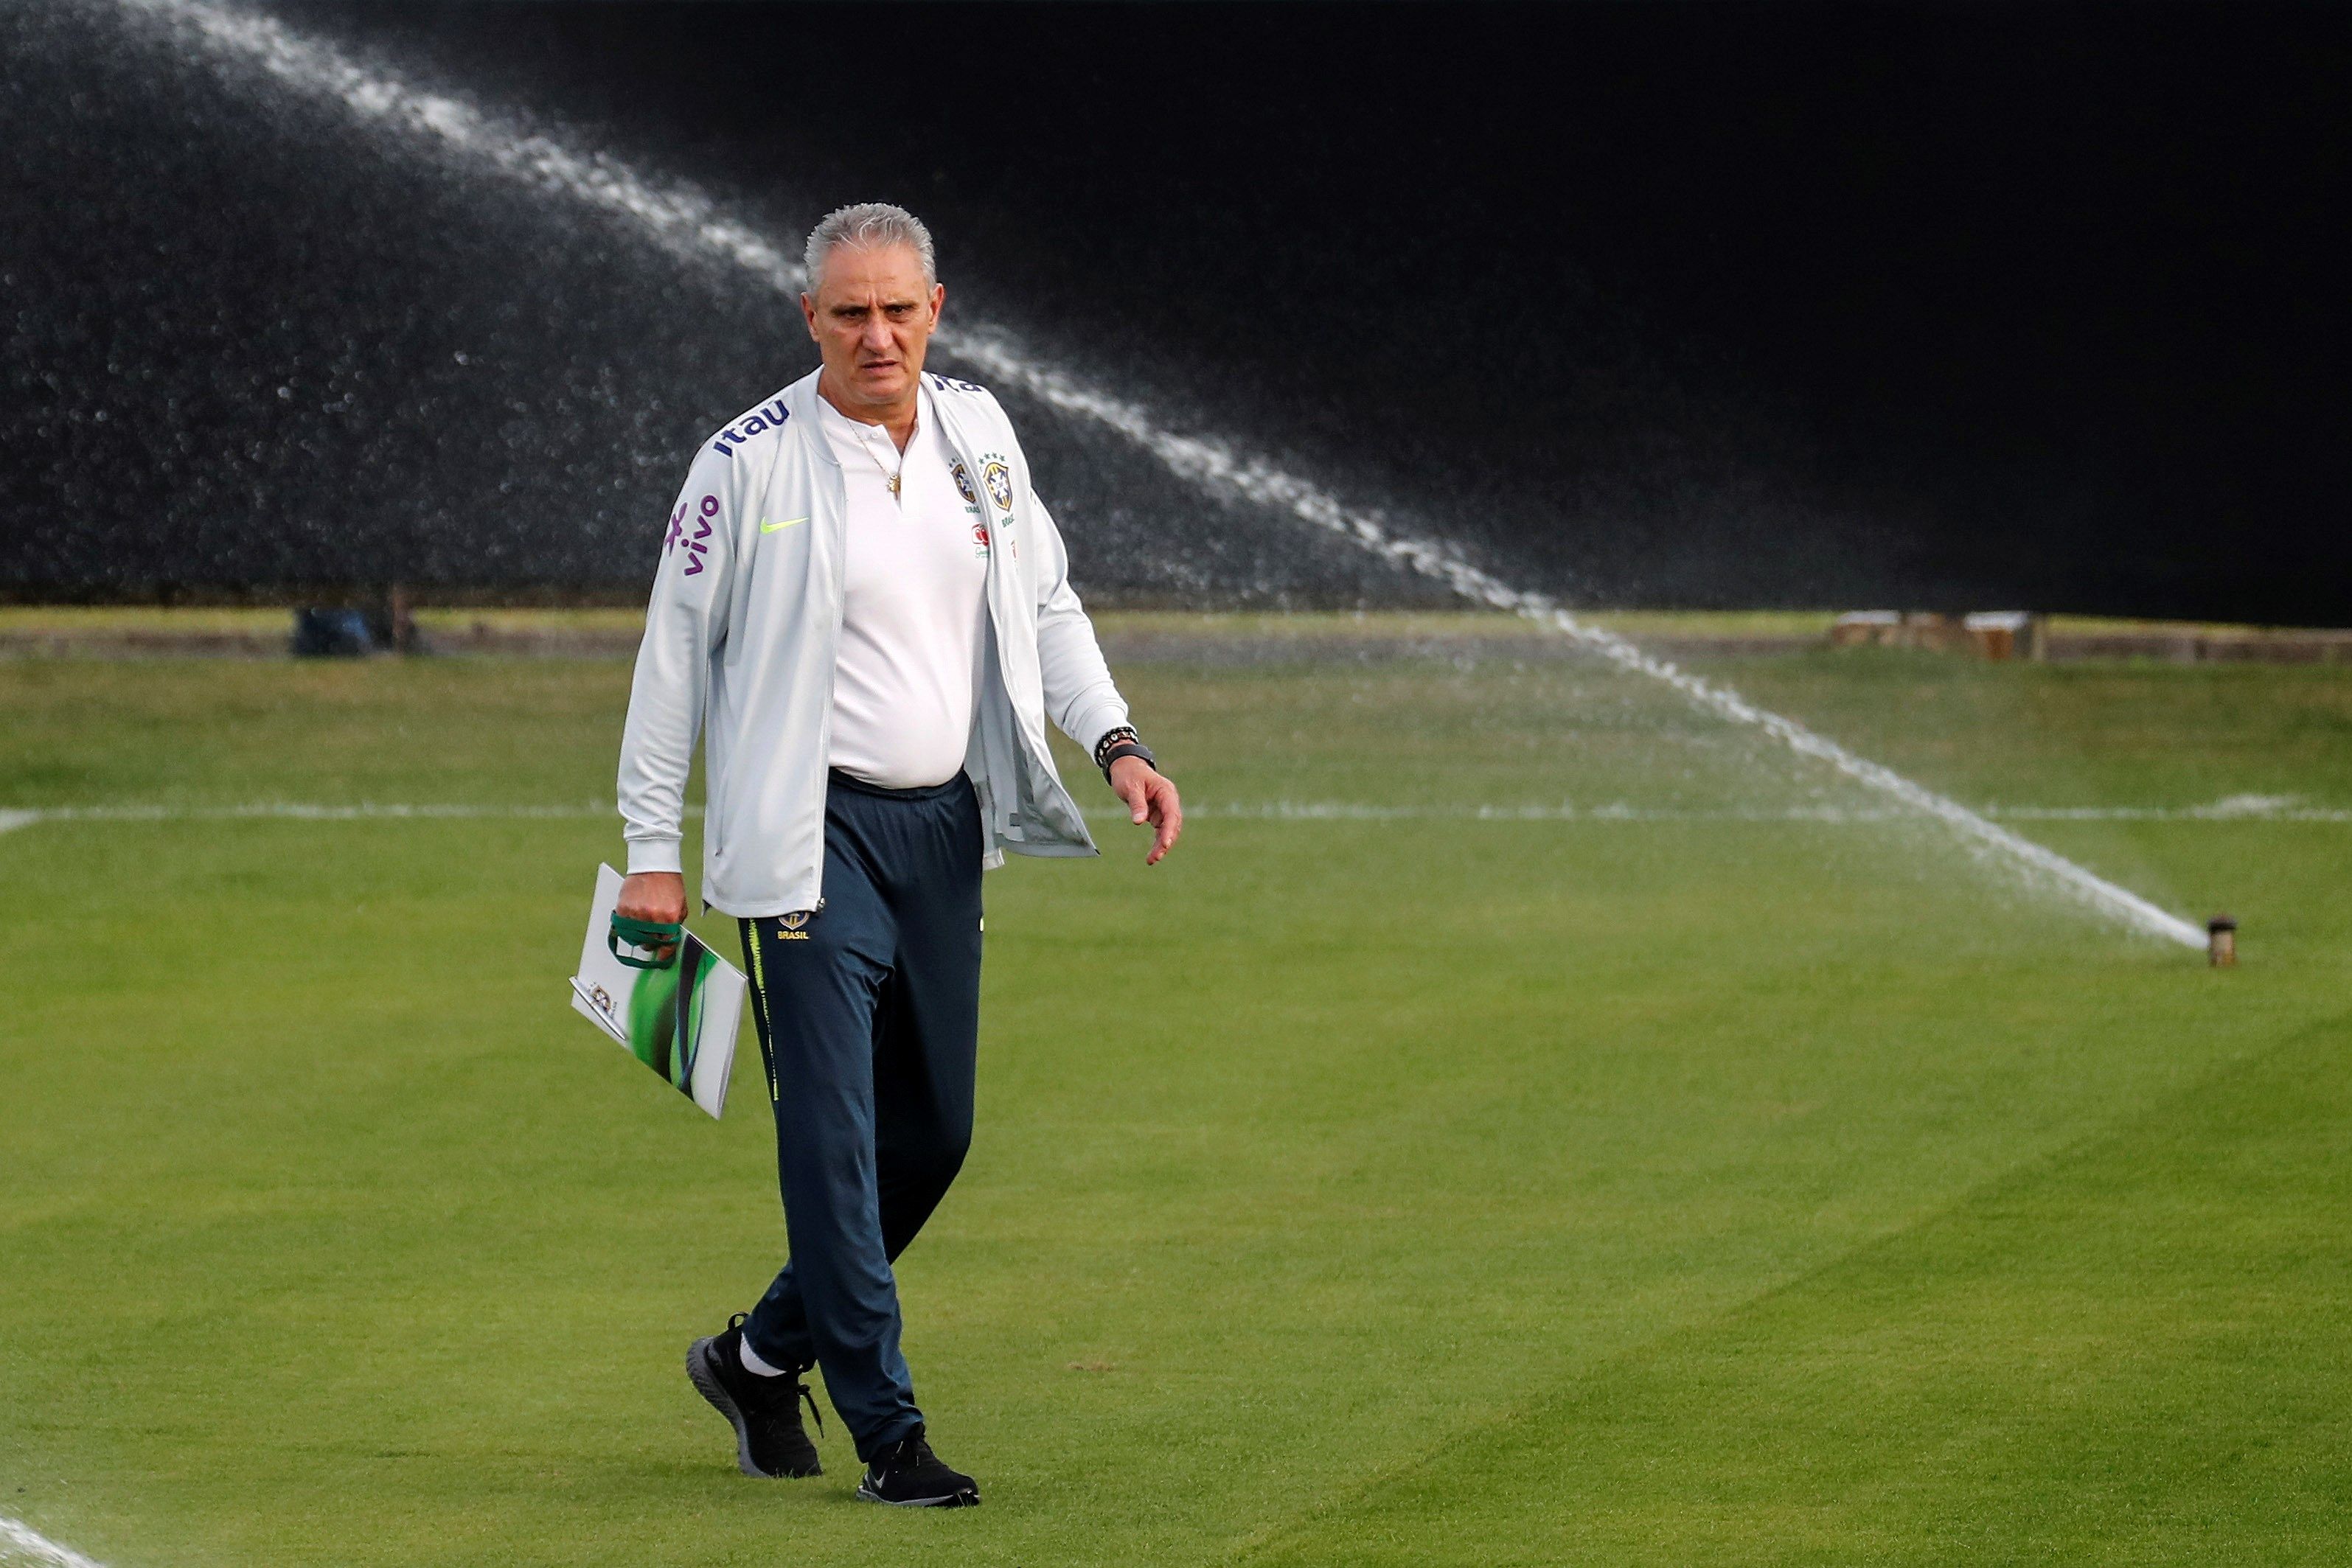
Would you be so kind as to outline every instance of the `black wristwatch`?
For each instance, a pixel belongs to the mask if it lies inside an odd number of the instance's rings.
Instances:
[[[1107,782],[1110,781],[1111,765],[1119,758],[1131,756],[1139,758],[1157,770],[1155,755],[1139,741],[1132,727],[1119,725],[1105,734],[1096,747],[1095,759]]]

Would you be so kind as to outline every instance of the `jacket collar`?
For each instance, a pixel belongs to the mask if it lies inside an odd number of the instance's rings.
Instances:
[[[799,425],[803,441],[807,449],[822,462],[837,468],[839,464],[819,423],[817,385],[822,366],[785,388],[782,397],[793,422]]]
[[[803,440],[821,462],[837,468],[841,465],[823,427],[821,414],[825,405],[817,390],[822,366],[786,387],[780,395],[792,420],[800,423]],[[964,459],[969,470],[975,452],[963,429],[948,407],[948,399],[941,397],[932,386],[925,385],[919,393],[924,413],[936,420],[945,445],[950,453]]]

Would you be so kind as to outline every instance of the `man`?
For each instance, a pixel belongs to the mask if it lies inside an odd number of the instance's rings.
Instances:
[[[960,1170],[971,1136],[982,934],[981,872],[1008,851],[1052,856],[1097,852],[1047,751],[1045,716],[1089,751],[1137,824],[1151,824],[1156,865],[1181,831],[1180,798],[1137,737],[1067,574],[1064,547],[1003,410],[983,388],[922,371],[944,301],[929,231],[901,208],[868,204],[835,211],[809,236],[803,310],[822,366],[714,434],[698,453],[669,522],[635,672],[618,776],[629,866],[616,913],[634,921],[675,924],[688,912],[679,855],[684,792],[698,730],[707,748],[703,900],[740,922],[775,1122],[791,1259],[755,1307],[688,1351],[693,1385],[735,1427],[739,1467],[760,1477],[813,1476],[821,1466],[797,1410],[814,1364],[866,1466],[858,1496],[900,1506],[977,1504],[978,1486],[932,1454],[900,1346],[900,1309],[891,1269]]]

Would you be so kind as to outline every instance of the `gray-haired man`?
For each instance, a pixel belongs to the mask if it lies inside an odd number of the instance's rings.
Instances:
[[[960,1169],[971,1136],[981,946],[980,873],[1009,851],[1053,856],[1096,852],[1045,745],[1046,716],[1088,750],[1136,821],[1155,830],[1148,864],[1166,855],[1181,828],[1178,793],[1138,740],[1067,575],[1064,546],[1003,410],[983,388],[921,371],[944,302],[929,232],[903,209],[873,204],[834,212],[810,235],[803,308],[822,366],[714,434],[698,456],[670,518],[635,672],[618,779],[630,867],[617,912],[633,919],[674,923],[687,913],[679,847],[686,781],[698,729],[707,747],[704,902],[740,919],[775,1121],[792,1259],[751,1312],[689,1349],[688,1375],[736,1429],[739,1466],[755,1476],[815,1475],[819,1456],[799,1422],[800,1375],[816,1364],[866,1467],[858,1495],[891,1504],[976,1504],[978,1486],[932,1454],[899,1345],[899,1309],[891,1268]]]

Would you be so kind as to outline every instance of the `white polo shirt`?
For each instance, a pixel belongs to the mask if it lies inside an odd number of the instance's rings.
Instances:
[[[829,766],[885,788],[921,788],[945,782],[963,768],[978,697],[990,538],[980,510],[961,494],[927,386],[919,392],[916,428],[902,455],[884,427],[853,421],[819,395],[819,422],[845,476],[847,503],[845,604],[834,679]],[[901,478],[896,496],[887,484],[893,473]]]

